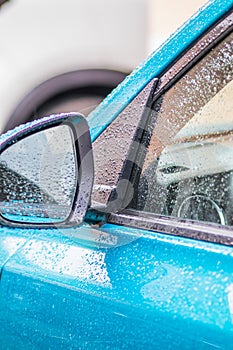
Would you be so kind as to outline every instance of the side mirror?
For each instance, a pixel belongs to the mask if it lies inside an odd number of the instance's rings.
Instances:
[[[13,226],[38,227],[50,227],[51,225],[68,226],[80,223],[85,216],[90,200],[94,177],[93,156],[89,130],[86,119],[80,114],[70,113],[50,116],[21,126],[1,136],[0,141],[0,215],[1,223]]]

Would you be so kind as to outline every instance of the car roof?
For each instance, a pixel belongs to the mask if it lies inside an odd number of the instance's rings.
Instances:
[[[155,51],[144,61],[109,95],[102,102],[96,109],[89,114],[88,119],[92,141],[94,141],[140,91],[154,78],[158,76],[183,52],[200,36],[226,13],[230,10],[233,5],[233,0],[212,0],[202,7]]]

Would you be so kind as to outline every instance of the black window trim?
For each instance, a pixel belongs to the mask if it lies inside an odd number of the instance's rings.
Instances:
[[[211,223],[194,221],[192,220],[178,219],[180,218],[166,216],[130,209],[126,209],[119,213],[111,213],[108,218],[107,222],[109,223],[146,230],[176,236],[184,237],[214,243],[218,243],[230,246],[233,246],[233,231],[231,227],[227,226],[226,227]]]
[[[179,218],[140,211],[133,209],[124,209],[116,213],[111,212],[106,219],[108,223],[148,230],[166,234],[184,237],[192,239],[233,246],[233,229],[229,226],[224,226],[212,223],[181,219]],[[196,64],[202,59],[221,41],[232,31],[232,26],[229,24],[227,28],[221,33],[209,44],[194,57],[190,59],[184,67],[173,76],[161,89],[160,84],[161,79],[187,52],[187,51],[177,60],[159,77],[159,81],[156,85],[154,90],[151,94],[149,100],[146,104],[148,108],[148,102],[154,106],[157,100],[192,68]],[[207,32],[204,36],[209,36],[214,28],[215,28],[228,17],[232,15],[233,11],[230,11]],[[204,38],[202,37],[191,46],[193,47]],[[145,142],[145,135],[141,135],[142,142]],[[114,195],[109,198],[114,200]],[[145,117],[145,113],[143,113],[143,117]],[[145,118],[143,123],[145,126]],[[125,175],[123,169],[123,177]],[[125,163],[127,164],[127,158]]]
[[[223,32],[220,32],[212,42],[208,44],[201,50],[192,58],[176,73],[172,75],[172,70],[175,65],[187,54],[191,51],[193,47],[194,47],[205,38],[211,36],[212,31],[220,25],[225,20],[230,17],[233,21],[233,10],[231,10],[219,21],[198,39],[193,45],[174,61],[172,65],[158,77],[159,79],[159,84],[154,92],[152,100],[153,106],[161,96],[171,88],[173,87],[173,85],[185,75],[213,49],[233,31],[233,26],[228,23],[228,24]],[[161,87],[160,83],[164,76],[170,73],[171,79]]]

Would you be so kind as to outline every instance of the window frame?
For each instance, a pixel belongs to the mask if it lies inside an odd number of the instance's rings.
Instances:
[[[119,212],[111,212],[106,220],[109,223],[154,231],[172,235],[180,236],[194,239],[233,246],[233,229],[229,226],[224,226],[207,222],[201,222],[146,212],[134,209],[125,209],[124,204]],[[186,74],[215,47],[229,35],[232,30],[233,11],[231,10],[204,34],[169,67],[159,78],[159,82],[149,102],[151,108],[161,96]],[[132,175],[135,169],[131,168],[130,172],[130,176],[127,167],[127,158],[122,172],[121,177],[130,179],[130,183],[134,183],[135,180]],[[148,122],[149,116],[144,113],[138,127],[139,131]],[[141,134],[140,144],[145,144],[145,135]],[[115,199],[117,188],[110,197],[110,201]],[[126,191],[125,198],[129,192]],[[132,159],[132,153],[129,158]],[[136,168],[139,166],[135,164]],[[132,150],[129,152],[135,152]]]

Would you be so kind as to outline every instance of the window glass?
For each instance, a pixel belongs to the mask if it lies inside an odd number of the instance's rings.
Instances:
[[[172,87],[156,101],[151,114],[149,127],[152,131],[140,178],[136,195],[131,207],[148,212],[163,215],[227,225],[233,225],[233,81],[233,38],[232,34],[214,48]]]

